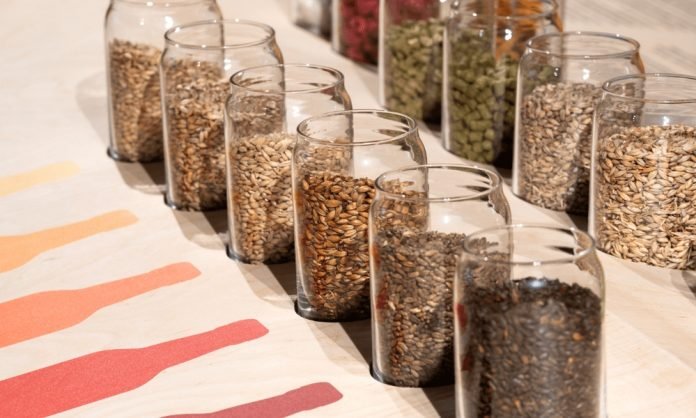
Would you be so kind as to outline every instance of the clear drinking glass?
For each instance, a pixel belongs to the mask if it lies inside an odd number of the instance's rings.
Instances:
[[[345,89],[343,74],[332,68],[314,65],[296,64],[276,64],[245,69],[231,76],[231,93],[226,105],[226,124],[228,215],[230,243],[228,253],[231,257],[247,263],[278,263],[292,259],[294,252],[294,239],[292,197],[291,162],[298,124],[304,119],[327,112],[351,109],[351,101]]]
[[[511,225],[477,232],[466,237],[455,283],[455,345],[457,377],[456,388],[457,416],[462,418],[487,417],[558,417],[605,418],[604,335],[603,327],[605,291],[603,271],[596,254],[593,240],[585,233],[575,229],[545,226]]]
[[[442,47],[444,23],[449,11],[449,0],[380,0],[379,59],[380,103],[387,109],[405,114],[414,118],[439,123],[441,112],[442,74]]]
[[[163,159],[163,147],[159,64],[164,44],[163,34],[174,26],[194,21],[223,18],[215,0],[111,0],[105,18],[104,31],[106,58],[110,139],[108,154],[116,160],[135,162],[145,162]]]
[[[457,262],[466,236],[484,227],[502,226],[510,222],[510,210],[502,190],[502,179],[494,172],[469,164],[411,166],[380,175],[375,184],[377,192],[370,214],[372,339],[373,355],[372,373],[379,381],[393,385],[417,387],[449,384],[454,381],[453,286]]]
[[[378,110],[354,110],[326,114],[305,120],[298,126],[298,137],[293,156],[293,187],[295,219],[295,242],[297,277],[297,311],[303,317],[316,320],[339,321],[369,318],[370,309],[368,226],[369,208],[375,196],[374,180],[384,172],[402,166],[427,163],[425,149],[419,137],[415,121],[405,115]]]
[[[646,74],[617,77],[604,83],[602,98],[595,113],[593,136],[593,153],[589,231],[597,241],[599,249],[614,256],[659,267],[686,270],[696,269],[696,77],[671,74]]]
[[[465,159],[511,169],[514,141],[515,110],[518,64],[525,50],[526,41],[537,35],[562,30],[562,23],[554,0],[504,1],[491,1],[466,0],[455,2],[445,31],[444,52],[444,77],[442,126],[444,147],[449,151]]]
[[[585,32],[564,32],[541,35],[530,40],[525,54],[520,63],[517,93],[515,144],[513,171],[513,192],[524,200],[548,209],[583,214],[588,212],[592,135],[592,116],[602,94],[601,86],[608,79],[622,75],[644,73],[644,68],[639,53],[639,44],[635,40],[611,33]]]
[[[162,91],[165,149],[165,168],[167,184],[166,198],[167,204],[177,209],[188,210],[210,210],[224,208],[226,203],[226,190],[224,124],[224,105],[230,90],[228,78],[241,69],[253,66],[282,63],[282,55],[276,43],[274,30],[265,24],[240,20],[213,20],[179,26],[169,30],[165,35],[166,45],[161,64]]]

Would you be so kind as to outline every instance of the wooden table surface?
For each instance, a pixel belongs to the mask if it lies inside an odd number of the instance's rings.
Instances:
[[[4,0],[0,6],[1,71],[0,75],[0,348],[0,404],[33,405],[31,411],[61,411],[60,416],[149,417],[218,411],[237,406],[236,410],[257,415],[266,408],[281,408],[284,398],[292,410],[312,407],[308,399],[326,397],[325,404],[297,415],[311,417],[452,416],[454,411],[453,388],[401,389],[380,384],[369,376],[370,332],[368,321],[341,324],[308,322],[293,313],[294,265],[248,266],[229,260],[224,253],[225,213],[175,212],[163,204],[163,166],[116,163],[105,155],[108,138],[102,20],[108,1],[73,0],[51,1]],[[600,254],[607,278],[607,371],[608,409],[610,417],[696,417],[696,272],[670,271],[627,262]],[[374,71],[354,64],[332,52],[328,43],[291,25],[285,3],[272,0],[220,0],[224,16],[260,20],[274,26],[287,61],[330,65],[344,71],[355,108],[377,108],[377,78]],[[146,360],[109,360],[91,373],[92,353],[145,347],[200,334],[197,344],[202,344],[208,331],[251,318],[269,330],[245,341],[201,351],[134,386],[91,399],[98,384],[115,385],[138,376]],[[516,222],[574,223],[567,216],[533,207],[506,191]],[[51,291],[88,288],[104,302],[100,309],[83,306],[81,296],[64,302]],[[423,126],[422,134],[431,162],[454,162],[460,160],[444,151],[435,135]],[[165,275],[155,273],[122,283],[118,295],[108,283],[165,268]],[[183,276],[166,284],[162,277],[174,271]],[[49,404],[57,399],[67,403],[62,407]],[[103,382],[98,377],[107,372],[113,376]]]

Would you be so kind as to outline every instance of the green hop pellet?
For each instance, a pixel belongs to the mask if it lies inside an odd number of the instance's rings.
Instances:
[[[384,75],[385,106],[390,110],[406,114],[417,119],[439,122],[440,118],[442,79],[442,47],[444,24],[439,20],[435,18],[421,21],[407,21],[399,25],[390,27],[385,36],[385,52]]]
[[[511,153],[513,141],[515,112],[515,95],[517,79],[517,63],[506,55],[497,60],[491,49],[492,41],[489,37],[482,37],[473,31],[462,31],[450,40],[449,84],[448,88],[449,128],[448,149],[461,157],[474,161],[493,164],[503,153]]]

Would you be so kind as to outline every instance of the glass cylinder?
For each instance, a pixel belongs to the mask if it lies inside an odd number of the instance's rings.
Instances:
[[[593,239],[577,229],[540,226],[512,225],[482,231],[468,236],[464,243],[455,285],[455,351],[457,367],[456,397],[458,417],[556,417],[605,418],[604,310],[605,290],[603,271],[596,254]]]
[[[222,15],[215,0],[112,0],[106,13],[104,30],[106,58],[110,139],[108,153],[113,158],[120,161],[145,162],[163,159],[163,143],[159,67],[164,41],[163,36],[166,31],[176,25],[199,20],[220,19]]]
[[[379,0],[334,0],[333,5],[334,9],[332,15],[332,45],[334,50],[352,60],[357,62],[376,65],[378,60],[379,30]]]
[[[168,205],[180,210],[210,210],[224,208],[226,203],[225,147],[224,134],[224,106],[230,89],[228,80],[231,75],[244,68],[260,65],[282,63],[282,55],[276,43],[273,29],[266,25],[250,21],[234,20],[200,22],[176,27],[166,32],[166,47],[162,57],[161,68],[165,150],[165,168],[167,184],[166,199]]]
[[[379,381],[393,385],[415,387],[442,385],[454,383],[453,285],[458,257],[466,236],[484,227],[502,226],[510,222],[510,210],[502,189],[502,179],[494,172],[473,166],[457,164],[413,166],[389,172],[380,176],[375,183],[377,192],[370,214],[372,340],[373,356],[372,373]]]
[[[665,268],[688,270],[696,269],[696,77],[670,74],[647,74],[617,77],[604,83],[602,98],[595,113],[593,137],[593,152],[589,230],[597,241],[599,249],[619,258]]]
[[[644,68],[639,53],[638,41],[615,34],[590,32],[565,32],[538,36],[528,42],[526,52],[520,63],[517,93],[518,93],[513,172],[513,192],[524,200],[548,209],[587,215],[589,200],[589,191],[593,113],[601,97],[601,86],[608,79],[622,75],[644,73]]]
[[[445,148],[456,155],[474,161],[511,169],[514,139],[515,109],[518,63],[524,52],[526,42],[536,35],[560,30],[562,26],[554,0],[533,0],[524,2],[500,1],[498,8],[491,6],[497,2],[483,1],[463,1],[453,8],[445,33],[444,91],[443,138]]]
[[[417,119],[435,122],[439,122],[441,113],[442,73],[442,46],[444,23],[449,11],[448,0],[380,0],[379,61],[380,103],[389,110],[403,113]]]
[[[331,36],[332,30],[332,0],[290,0],[290,19],[296,25],[312,32],[316,34],[327,38]]]
[[[297,311],[303,317],[314,320],[337,321],[364,319],[369,318],[370,306],[368,231],[368,216],[370,206],[375,196],[375,179],[382,173],[399,167],[426,162],[425,149],[419,137],[415,121],[405,115],[377,110],[355,110],[330,113],[305,120],[298,126],[298,137],[293,156],[293,185],[295,220],[295,242],[297,277]]]
[[[291,169],[292,150],[296,139],[297,127],[302,120],[327,112],[351,109],[351,101],[345,89],[343,74],[332,68],[313,65],[291,64],[280,64],[248,68],[231,76],[231,93],[226,105],[226,126],[228,209],[228,218],[230,242],[228,253],[231,257],[247,263],[276,263],[288,261],[294,256],[294,241]]]

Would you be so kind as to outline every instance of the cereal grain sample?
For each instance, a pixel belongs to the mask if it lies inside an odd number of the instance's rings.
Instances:
[[[618,257],[659,267],[688,270],[696,268],[696,128],[682,125],[650,126],[623,128],[608,137],[599,139],[597,144],[595,206],[595,235],[600,249]]]
[[[229,207],[234,209],[234,225],[233,238],[236,242],[236,250],[245,262],[256,263],[268,262],[272,263],[286,261],[292,257],[294,245],[291,166],[292,152],[295,136],[285,133],[274,133],[257,135],[230,142],[230,166],[231,184]]]
[[[602,352],[602,306],[599,297],[590,290],[575,284],[571,285],[550,279],[529,278],[479,287],[475,286],[466,289],[464,299],[457,309],[459,319],[466,331],[463,336],[464,357],[459,362],[463,375],[464,394],[463,405],[468,415],[478,417],[504,417],[508,418],[547,417],[599,418]]]
[[[169,66],[167,77],[172,86],[168,87],[167,111],[168,125],[168,154],[171,194],[171,203],[179,209],[198,210],[211,210],[225,207],[226,197],[224,130],[223,109],[228,93],[228,82],[224,80],[218,67],[212,64],[181,60]]]
[[[418,233],[393,229],[386,229],[378,235],[375,241],[378,248],[380,277],[374,279],[379,286],[378,290],[375,316],[379,371],[383,380],[393,385],[418,387],[453,383],[454,378],[453,355],[453,332],[452,291],[458,253],[465,239],[464,234],[432,232]]]
[[[519,151],[518,194],[527,201],[551,210],[587,213],[589,201],[589,190],[592,137],[592,118],[595,107],[601,97],[601,89],[586,83],[560,83],[540,85],[523,98],[519,134]]]
[[[328,173],[309,173],[302,177],[301,190],[297,192],[298,223],[298,238],[302,247],[302,256],[299,261],[302,265],[304,279],[303,290],[309,305],[316,315],[326,320],[364,319],[369,316],[370,295],[369,288],[368,216],[370,206],[375,196],[374,181],[368,178],[357,178],[326,172]]]
[[[115,39],[109,45],[111,112],[113,128],[111,153],[117,158],[134,162],[145,162],[162,159],[163,153],[159,66],[161,51],[153,46]]]

